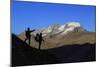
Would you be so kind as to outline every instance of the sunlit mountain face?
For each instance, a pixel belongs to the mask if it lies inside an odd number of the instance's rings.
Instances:
[[[46,28],[42,28],[34,31],[34,32],[31,33],[31,46],[37,48],[38,48],[38,44],[35,40],[34,37],[35,37],[37,33],[42,33],[42,35],[45,41],[45,45],[43,45],[42,44],[41,49],[47,49],[59,47],[66,45],[82,44],[87,43],[92,43],[92,44],[96,42],[95,39],[95,32],[90,32],[82,27],[82,25],[78,22],[68,22],[70,23],[66,23],[62,25],[58,24],[50,25]],[[25,39],[25,32],[24,31],[18,35],[19,38],[24,41]]]
[[[70,32],[75,31],[76,31],[77,28],[77,31],[82,30],[80,31],[84,31],[86,30],[82,28],[80,24],[81,23],[75,22],[69,22],[71,23],[66,23],[62,25],[57,24],[51,25],[46,28],[37,30],[36,31],[32,33],[32,34],[36,35],[34,34],[42,32],[44,37],[45,36],[52,34],[51,35],[55,34],[64,35]]]

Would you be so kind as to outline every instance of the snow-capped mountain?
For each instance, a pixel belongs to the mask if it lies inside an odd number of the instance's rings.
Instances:
[[[43,28],[42,30],[42,28],[35,31],[31,33],[31,46],[37,48],[38,46],[37,47],[38,43],[37,43],[34,38],[36,35],[36,33],[41,33],[42,31],[43,37],[43,38],[45,42],[46,45],[42,45],[42,49],[45,49],[54,48],[66,45],[78,44],[91,43],[91,44],[95,43],[95,32],[90,32],[83,28],[81,24],[77,22],[68,22],[70,23],[66,23],[62,25],[58,24],[54,24],[47,27],[48,28]],[[19,37],[19,38],[24,41],[26,37],[25,34],[25,32],[23,32],[17,36]]]
[[[82,28],[80,23],[76,22],[71,22],[61,25],[57,24],[51,25],[44,29],[38,30],[36,30],[36,31],[32,33],[32,34],[36,35],[34,34],[42,32],[43,34],[43,36],[51,35],[55,34],[64,35],[68,33],[73,31],[77,31],[82,30],[80,31],[84,31],[86,30]]]

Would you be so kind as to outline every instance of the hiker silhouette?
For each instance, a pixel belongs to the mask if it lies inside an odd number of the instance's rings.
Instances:
[[[38,34],[40,33],[37,33],[35,39],[37,43],[38,41],[39,45],[38,49],[39,49],[40,51],[41,47],[42,42],[44,42],[44,40],[42,36],[42,33]]]
[[[30,45],[31,37],[31,32],[35,31],[35,28],[34,30],[30,30],[29,26],[25,32],[25,37],[26,35],[25,42],[28,40],[28,44]]]

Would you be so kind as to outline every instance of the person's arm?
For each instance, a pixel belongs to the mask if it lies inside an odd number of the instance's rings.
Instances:
[[[34,29],[29,32],[31,32],[35,31],[35,29]]]

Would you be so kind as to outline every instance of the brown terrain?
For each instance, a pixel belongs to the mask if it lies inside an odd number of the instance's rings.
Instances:
[[[81,31],[77,32],[71,32],[65,35],[58,35],[60,34],[53,35],[49,35],[45,37],[44,36],[45,44],[43,42],[41,49],[41,50],[36,49],[38,48],[38,44],[34,39],[32,34],[31,40],[31,44],[30,46],[24,41],[25,39],[25,34],[23,33],[22,32],[19,36],[17,35],[12,34],[12,62],[11,60],[12,66],[17,66],[34,65],[38,65],[49,64],[66,63],[83,62],[96,61],[96,42],[95,38],[96,34],[95,32],[79,32]]]
[[[45,42],[42,43],[41,49],[46,49],[55,48],[68,45],[72,45],[77,44],[82,45],[80,44],[88,43],[92,44],[96,43],[96,33],[94,32],[80,31],[78,32],[71,32],[65,35],[58,35],[60,34],[53,35],[49,35],[44,37]],[[31,45],[29,46],[36,48],[38,48],[38,43],[34,40],[34,36],[32,34],[31,39]],[[18,35],[19,38],[24,41],[25,39],[25,33],[22,33]]]

